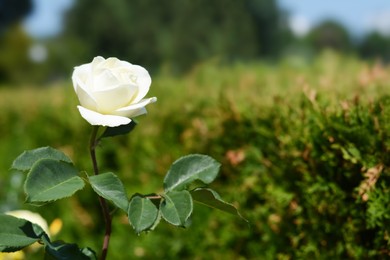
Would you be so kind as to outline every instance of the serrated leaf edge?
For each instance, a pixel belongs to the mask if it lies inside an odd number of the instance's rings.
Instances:
[[[65,183],[74,179],[75,178],[79,180],[81,180],[81,182],[83,185],[67,196],[65,196],[58,198],[50,200],[30,200],[31,196],[28,196],[28,193],[25,191],[27,197],[26,198],[26,202],[32,204],[30,203],[37,202],[51,202],[56,201],[61,199],[70,197],[76,193],[78,191],[84,188],[85,187],[85,183],[82,178],[78,176],[74,176],[66,181],[56,185],[49,189],[46,189],[45,192],[46,192],[55,188],[59,186],[64,184]],[[40,193],[37,195],[41,195],[43,193]],[[35,195],[32,197],[36,197],[36,195]],[[26,180],[25,184],[27,182]]]
[[[185,191],[189,194],[191,203],[191,210],[190,212],[184,221],[184,223],[177,224],[173,223],[167,219],[165,217],[162,211],[160,210],[161,211],[161,215],[164,220],[171,224],[176,226],[180,226],[184,227],[185,225],[185,224],[190,217],[193,211],[193,200],[191,195],[189,191],[185,190],[183,191]],[[161,209],[161,206],[164,202],[164,200],[167,200],[166,195],[169,195],[169,193],[166,194],[161,196],[165,199],[161,201],[160,207]],[[179,216],[179,220],[181,223],[180,215],[178,213],[175,206],[176,213],[177,211],[177,216]],[[178,192],[184,192],[182,191],[175,191]],[[168,199],[171,201],[173,201],[170,198]]]
[[[176,163],[189,157],[195,156],[202,157],[207,157],[207,158],[212,160],[213,162],[217,164],[218,171],[218,173],[221,165],[221,164],[213,158],[210,156],[202,154],[188,154],[190,155],[186,155],[179,158],[173,162],[166,175],[163,182],[164,184],[164,189],[166,192],[173,191],[175,190],[177,186],[178,186],[182,183],[190,179],[190,177],[185,179],[184,181],[181,181],[181,183],[176,184],[167,188],[165,186],[165,182],[167,177],[171,171],[171,169]],[[203,171],[205,169],[210,168],[210,166],[208,167],[206,167],[201,170],[197,171],[198,173]],[[199,178],[197,178],[193,180],[199,180]],[[205,184],[210,184],[208,183],[207,183]]]
[[[130,218],[129,218],[129,222],[136,232],[138,234],[151,230],[156,226],[156,222],[160,221],[159,220],[160,211],[159,210],[149,198],[140,196],[134,196],[136,197],[140,197],[142,199],[146,199],[151,202],[156,209],[157,213],[155,219],[154,218],[153,223],[146,228],[141,230],[138,230],[133,224],[130,220]],[[129,216],[130,206],[131,202],[134,197],[130,200],[128,208],[128,216]],[[144,203],[142,203],[142,208],[144,207]]]
[[[199,188],[192,190],[190,193],[200,190],[206,190],[210,192],[214,197],[217,200],[222,203],[230,206],[234,208],[235,209],[235,213],[229,212],[230,211],[225,211],[216,207],[214,207],[211,205],[205,203],[196,199],[197,198],[193,198],[193,200],[195,203],[203,205],[208,207],[214,209],[236,216],[240,217],[244,221],[249,223],[249,221],[242,216],[239,211],[234,205],[223,200],[222,199],[219,194],[215,191],[207,188]]]
[[[129,200],[127,197],[127,194],[124,186],[120,179],[119,180],[118,176],[111,172],[107,172],[107,173],[100,174],[102,175],[105,174],[110,174],[116,178],[119,182],[122,187],[126,198],[127,204],[127,205],[126,209],[122,208],[120,205],[110,198],[110,196],[107,196],[106,193],[100,191],[96,189],[95,189],[94,185],[91,184],[90,178],[95,176],[99,176],[99,175],[89,176],[87,176],[90,184],[93,190],[100,196],[104,198],[109,200],[119,208],[123,210],[127,213],[128,211],[130,201]]]
[[[38,161],[45,159],[51,159],[57,161],[59,161],[71,164],[73,165],[73,163],[71,159],[65,153],[60,150],[57,149],[50,146],[43,146],[45,147],[41,147],[24,151],[14,159],[10,168],[10,170],[14,170],[24,172],[29,172]],[[44,157],[40,158],[34,162],[32,166],[28,169],[24,170],[20,169],[14,167],[15,162],[25,154],[29,152],[41,149],[45,149],[48,148],[52,149],[61,153],[65,156],[67,160],[61,159],[57,159]]]

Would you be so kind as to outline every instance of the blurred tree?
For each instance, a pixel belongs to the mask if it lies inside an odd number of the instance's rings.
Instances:
[[[390,37],[387,37],[377,32],[371,32],[371,33],[365,36],[361,42],[360,42],[358,47],[359,53],[363,58],[368,58],[381,59],[384,61],[390,61]]]
[[[163,49],[161,53],[165,60],[176,63],[179,68],[186,69],[190,67],[193,63],[213,57],[218,57],[227,60],[243,58],[253,58],[258,54],[255,34],[256,30],[255,25],[248,14],[243,2],[231,0],[226,1],[222,0],[210,1],[205,0],[188,2],[178,0],[170,6],[172,11],[171,16],[173,19],[168,27],[166,33],[161,35],[161,37],[171,36],[165,39],[166,43],[162,42]]]
[[[32,9],[32,4],[31,0],[0,0],[0,35],[10,26],[14,23],[18,22],[22,18],[29,14]]]
[[[278,8],[276,1],[272,0],[246,0],[247,9],[254,21],[259,54],[266,57],[277,57],[292,39],[292,33],[288,26],[287,19],[287,14]]]
[[[31,12],[32,8],[32,4],[31,0],[0,0],[0,82],[19,81],[24,77],[26,68],[29,62],[27,52],[31,41],[19,24],[20,20]]]
[[[72,42],[72,46],[79,46],[77,50],[68,50],[76,56],[73,52],[80,55],[75,62],[88,62],[95,55],[112,56],[117,56],[135,63],[142,64],[148,68],[155,68],[166,63],[172,66],[176,70],[186,70],[196,62],[213,57],[218,57],[224,60],[228,60],[240,58],[253,58],[259,55],[266,56],[273,56],[278,53],[283,41],[280,31],[282,14],[278,10],[275,0],[247,0],[243,1],[229,0],[219,0],[209,1],[205,0],[189,1],[174,0],[164,1],[140,0],[126,1],[79,0],[68,14],[65,33],[63,42]]]
[[[3,33],[2,37],[0,37],[0,82],[20,82],[27,78],[26,73],[27,73],[30,62],[28,58],[28,51],[31,41],[24,31],[20,25],[14,25]]]
[[[338,51],[352,51],[353,47],[350,36],[347,30],[339,23],[331,20],[328,20],[321,23],[317,26],[312,29],[307,36],[307,39],[310,45],[314,47],[315,50],[320,50],[328,48]]]

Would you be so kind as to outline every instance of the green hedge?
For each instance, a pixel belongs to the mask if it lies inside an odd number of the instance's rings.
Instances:
[[[390,68],[376,64],[367,64],[355,59],[325,53],[308,65],[296,59],[286,60],[277,65],[258,63],[223,67],[212,62],[200,65],[185,77],[175,78],[162,74],[154,76],[150,96],[158,96],[158,102],[148,107],[149,114],[139,119],[139,124],[132,134],[103,142],[99,155],[102,169],[111,170],[120,175],[131,193],[157,192],[162,189],[162,179],[169,165],[178,157],[190,153],[206,153],[222,162],[222,171],[213,187],[228,201],[233,201],[250,222],[249,226],[238,218],[212,210],[195,207],[193,225],[188,229],[178,229],[162,224],[153,232],[136,236],[124,216],[116,213],[109,258],[118,259],[144,258],[151,259],[344,259],[385,258],[390,256],[390,196],[389,152],[390,146]],[[68,154],[80,168],[91,172],[87,148],[90,127],[81,119],[76,109],[77,101],[70,83],[48,89],[1,89],[0,135],[1,205],[3,211],[21,207],[36,210],[50,221],[60,216],[65,225],[58,238],[100,251],[103,221],[98,218],[99,206],[91,190],[80,191],[76,197],[51,204],[48,208],[34,208],[24,204],[20,184],[23,178],[7,171],[13,159],[24,150],[49,145],[59,148]]]

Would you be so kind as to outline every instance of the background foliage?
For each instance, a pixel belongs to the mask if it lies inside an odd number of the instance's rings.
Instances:
[[[377,59],[388,63],[390,55],[390,37],[373,31],[361,36],[352,35],[340,22],[329,20],[317,24],[304,36],[293,35],[288,26],[289,12],[279,7],[276,0],[217,0],[211,1],[201,0],[186,2],[178,0],[164,1],[136,0],[128,1],[80,0],[76,1],[66,15],[64,21],[64,29],[59,36],[46,38],[32,38],[24,32],[20,22],[34,7],[32,0],[6,0],[0,10],[0,83],[11,83],[16,86],[27,83],[43,84],[68,77],[75,65],[89,62],[97,55],[118,57],[136,64],[141,64],[151,72],[168,71],[175,74],[186,73],[200,62],[215,58],[226,64],[232,64],[238,61],[247,61],[264,60],[276,62],[281,58],[292,56],[304,56],[308,61],[325,49],[356,55],[368,60]],[[47,57],[40,61],[31,60],[31,54],[36,46],[43,48],[47,53]]]
[[[198,61],[207,59],[211,57],[219,57],[227,60],[248,59],[259,56],[275,56],[280,53],[283,46],[283,33],[288,29],[274,0],[267,0],[261,1],[247,0],[243,1],[225,0],[208,1],[204,0],[185,2],[179,0],[167,1],[161,1],[158,5],[153,1],[136,0],[131,2],[123,0],[109,2],[105,1],[99,1],[83,0],[77,2],[74,8],[68,15],[66,29],[63,39],[78,42],[79,46],[83,46],[83,51],[80,55],[75,57],[75,64],[91,59],[97,53],[106,56],[115,56],[130,59],[137,64],[141,64],[151,69],[157,69],[164,64],[170,65],[173,71],[185,71]]]
[[[190,153],[207,153],[222,163],[220,175],[212,185],[226,201],[234,202],[251,223],[250,227],[238,218],[205,208],[195,206],[193,224],[189,229],[176,229],[162,223],[154,232],[137,236],[128,223],[127,217],[118,211],[115,217],[113,234],[109,257],[113,259],[132,258],[267,259],[389,258],[389,223],[390,219],[389,198],[390,179],[389,172],[389,119],[390,99],[387,93],[390,80],[390,68],[379,63],[366,63],[352,57],[340,56],[332,52],[325,52],[310,63],[300,60],[288,58],[273,66],[260,62],[249,64],[237,63],[227,66],[211,61],[199,65],[180,77],[173,77],[162,72],[154,78],[150,96],[158,96],[158,102],[148,108],[149,115],[139,118],[139,124],[129,136],[117,137],[102,144],[98,151],[102,171],[112,171],[119,175],[129,191],[142,193],[161,192],[163,178],[170,164],[180,156]],[[34,208],[23,204],[22,183],[24,177],[8,171],[14,158],[24,150],[48,145],[60,149],[70,156],[78,168],[91,172],[87,149],[90,126],[80,117],[76,108],[77,100],[69,81],[46,88],[2,89],[0,93],[0,195],[1,211],[19,208],[29,208],[42,214],[49,222],[60,216],[65,226],[57,237],[66,241],[77,241],[81,247],[100,248],[102,219],[98,219],[99,206],[91,190],[84,190],[75,197],[50,204],[49,208]]]
[[[315,27],[304,37],[295,37],[286,27],[288,13],[278,7],[275,0],[215,1],[165,1],[133,0],[101,1],[78,0],[67,15],[64,33],[56,38],[33,40],[23,30],[19,21],[32,9],[31,0],[8,0],[3,3],[0,14],[0,211],[25,208],[40,212],[49,222],[60,217],[65,225],[56,238],[79,243],[82,247],[100,248],[103,220],[98,218],[100,209],[92,190],[84,190],[75,197],[51,204],[46,210],[25,205],[22,184],[25,176],[8,170],[12,162],[22,151],[43,146],[54,146],[69,155],[78,167],[92,173],[87,147],[90,128],[77,112],[77,100],[69,80],[73,66],[90,61],[95,55],[114,56],[144,66],[151,71],[153,80],[150,96],[158,96],[158,102],[148,108],[149,114],[142,118],[132,134],[103,142],[98,152],[102,172],[112,171],[120,176],[129,192],[149,193],[163,191],[162,182],[168,167],[180,156],[190,153],[207,153],[222,163],[221,172],[213,186],[227,202],[233,201],[251,225],[229,215],[195,206],[193,224],[189,229],[175,229],[168,225],[160,225],[155,232],[138,236],[128,224],[128,218],[117,211],[109,259],[175,259],[179,258],[214,259],[342,259],[389,258],[389,227],[390,222],[389,197],[389,103],[390,68],[385,64],[390,58],[390,37],[373,32],[356,41],[343,26],[334,21],[325,21]],[[37,43],[46,47],[49,57],[43,62],[37,63],[28,58],[31,47]],[[28,254],[28,259],[40,259],[41,252]]]

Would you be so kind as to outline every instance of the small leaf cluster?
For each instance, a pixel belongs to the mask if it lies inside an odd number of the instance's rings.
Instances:
[[[147,195],[145,196],[137,194],[131,198],[129,208],[129,220],[137,233],[149,230],[154,228],[156,224],[160,221],[161,217],[169,223],[176,226],[187,227],[190,223],[190,219],[193,209],[193,202],[224,211],[241,217],[236,208],[230,204],[223,201],[217,193],[211,189],[200,187],[189,190],[190,185],[197,181],[207,184],[211,183],[218,175],[220,164],[209,156],[196,154],[186,156],[182,157],[173,163],[166,175],[164,181],[164,194],[160,195]]]
[[[26,202],[31,204],[42,205],[45,203],[71,196],[77,191],[83,188],[85,184],[81,177],[78,176],[78,171],[73,164],[69,157],[60,151],[50,147],[44,147],[23,152],[20,156],[16,158],[12,165],[12,169],[27,172],[27,176],[24,187],[24,190],[26,194]]]
[[[186,227],[190,225],[194,202],[242,217],[233,205],[223,201],[216,191],[202,186],[214,181],[219,172],[220,164],[208,155],[194,154],[182,157],[173,163],[166,175],[163,184],[164,190],[163,194],[152,194],[144,195],[136,193],[129,199],[125,187],[117,175],[111,172],[104,173],[83,178],[79,176],[79,172],[69,157],[62,152],[50,147],[43,147],[37,149],[26,151],[16,158],[12,165],[12,169],[27,173],[24,188],[27,203],[40,206],[50,202],[69,197],[84,188],[86,184],[91,186],[97,195],[111,202],[116,207],[123,210],[136,233],[153,230],[159,223],[161,219],[175,226]],[[35,242],[39,242],[45,246],[45,253],[48,259],[62,259],[62,257],[72,257],[72,259],[96,259],[95,253],[87,248],[79,249],[77,245],[56,241],[50,241],[49,236],[38,226],[28,221],[2,214],[0,228],[0,252],[11,252],[19,250]],[[106,130],[101,137],[109,137],[129,132],[134,128],[126,126],[123,128]],[[201,182],[201,186],[194,185]]]

